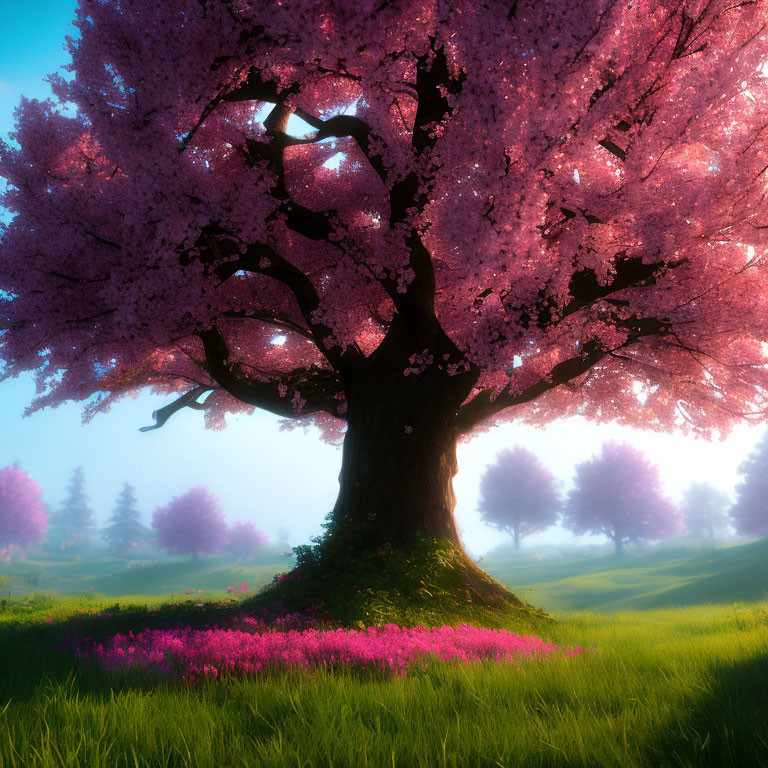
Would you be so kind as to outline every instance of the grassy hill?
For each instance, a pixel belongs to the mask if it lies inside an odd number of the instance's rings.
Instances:
[[[0,569],[0,591],[17,595],[33,592],[52,592],[62,594],[80,594],[93,592],[109,596],[183,594],[185,589],[203,590],[207,596],[225,590],[228,585],[238,588],[245,581],[252,590],[270,582],[275,574],[291,569],[290,558],[276,556],[245,564],[238,564],[224,558],[200,558],[196,560],[175,558],[155,562],[149,561],[142,567],[142,562],[110,557],[30,561],[11,564]]]
[[[550,612],[584,610],[607,612],[742,601],[765,600],[768,596],[768,539],[756,542],[714,549],[694,548],[663,549],[619,558],[609,555],[538,561],[512,551],[492,553],[481,562],[481,566],[524,599]],[[160,596],[183,595],[185,589],[202,590],[207,598],[215,596],[231,585],[237,588],[245,580],[252,591],[271,581],[273,575],[291,568],[291,559],[274,554],[249,564],[235,564],[224,558],[172,559],[145,563],[110,557],[22,562],[0,567],[0,595],[51,592],[65,594],[97,593],[108,596],[147,595]]]
[[[490,574],[527,600],[549,611],[574,610],[607,611],[652,609],[656,608],[766,599],[768,595],[768,539],[752,543],[715,549],[665,549],[618,559],[613,555],[558,561],[531,561],[512,554],[489,555],[481,564]]]

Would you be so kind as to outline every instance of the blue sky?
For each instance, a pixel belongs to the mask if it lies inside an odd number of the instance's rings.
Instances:
[[[69,404],[22,419],[21,412],[34,396],[34,386],[28,376],[0,383],[0,468],[17,460],[42,485],[46,500],[55,505],[64,497],[66,483],[75,465],[84,465],[93,508],[101,520],[107,517],[124,480],[134,483],[146,521],[155,507],[201,482],[218,494],[229,520],[253,519],[274,538],[281,525],[289,529],[291,545],[300,544],[319,531],[324,515],[332,508],[336,493],[341,451],[322,443],[315,433],[279,431],[279,419],[265,412],[230,419],[230,426],[222,432],[204,431],[201,414],[191,411],[179,413],[161,429],[141,434],[137,428],[152,423],[151,412],[169,400],[145,394],[126,400],[85,427],[81,425],[79,404]],[[510,424],[484,434],[459,449],[459,471],[455,483],[458,519],[468,551],[479,555],[504,538],[480,523],[476,510],[478,482],[483,471],[501,449],[521,442],[539,455],[567,487],[575,465],[597,451],[603,439],[627,439],[646,451],[659,465],[666,490],[676,499],[693,480],[708,480],[731,494],[739,465],[762,434],[762,428],[740,428],[726,442],[710,443],[674,435],[659,435],[572,420],[559,422],[544,430]],[[0,0],[0,134],[4,139],[13,128],[12,113],[22,94],[35,99],[51,96],[42,78],[66,62],[62,47],[76,3],[71,0]],[[569,534],[554,530],[528,541],[544,542],[573,541]]]
[[[76,4],[73,0],[0,0],[0,133],[5,137],[13,125],[12,113],[22,94],[38,98],[50,97],[50,91],[41,77],[57,70],[65,61],[65,53],[62,48],[66,34],[73,34],[74,30],[69,25],[74,16]]]

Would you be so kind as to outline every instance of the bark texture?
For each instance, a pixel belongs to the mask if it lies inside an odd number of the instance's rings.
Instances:
[[[406,544],[417,535],[445,538],[462,551],[454,516],[455,498],[452,481],[457,471],[456,446],[458,436],[456,414],[471,388],[470,376],[449,374],[433,364],[420,373],[403,376],[403,370],[409,367],[409,354],[396,347],[373,361],[366,371],[347,386],[348,426],[344,444],[339,493],[332,515],[334,530],[355,530],[366,549]]]

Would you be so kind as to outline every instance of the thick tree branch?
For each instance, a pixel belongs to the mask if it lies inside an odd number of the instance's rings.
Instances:
[[[287,136],[287,121],[291,111],[283,102],[290,90],[278,92],[275,83],[263,81],[258,73],[252,68],[244,85],[220,93],[204,110],[201,118],[185,140],[185,146],[204,119],[219,103],[250,100],[273,101],[276,105],[265,121],[267,143],[246,139],[246,154],[252,164],[265,159],[279,180],[271,195],[283,201],[278,211],[285,216],[287,227],[304,236],[335,244],[329,237],[335,231],[331,221],[335,211],[313,211],[289,199],[285,184],[283,158],[286,147],[296,144],[314,143],[330,137],[352,137],[383,183],[388,184],[387,170],[381,155],[372,151],[372,130],[366,122],[355,116],[339,115],[324,120],[302,109],[293,110],[296,114],[317,130],[316,135],[305,140]],[[405,241],[409,250],[408,266],[414,277],[406,287],[394,276],[378,278],[418,343],[432,347],[436,339],[444,338],[434,312],[435,280],[431,256],[417,231],[412,230]],[[453,79],[449,73],[443,48],[435,50],[432,39],[433,53],[418,59],[416,93],[419,104],[413,131],[413,146],[417,155],[434,144],[430,126],[446,118],[452,112],[446,94],[459,94],[463,78]],[[248,250],[263,252],[222,265],[216,272],[223,279],[239,269],[259,272],[276,278],[291,288],[322,353],[338,370],[343,363],[339,355],[326,349],[323,342],[332,335],[330,330],[311,322],[311,313],[319,302],[311,296],[298,270],[286,269],[286,264],[269,255],[270,267],[265,269],[259,266],[265,246],[255,245]],[[390,226],[404,222],[409,208],[422,209],[428,201],[419,176],[415,171],[395,183],[390,190]],[[458,351],[453,345],[450,350],[453,357]]]
[[[431,255],[423,242],[420,231],[412,227],[406,239],[409,255],[407,267],[414,276],[405,288],[393,275],[380,281],[418,346],[432,349],[440,354],[449,354],[452,363],[464,357],[442,330],[434,312],[435,288],[434,266]],[[434,49],[435,39],[431,38],[432,53],[417,58],[417,74],[416,87],[417,109],[412,135],[412,146],[416,157],[435,146],[437,139],[432,133],[432,129],[452,113],[447,94],[456,95],[461,91],[464,75],[454,80],[448,69],[444,48]],[[413,171],[392,185],[389,195],[390,205],[389,226],[394,227],[406,221],[410,209],[423,210],[429,202],[430,179]],[[401,332],[393,326],[389,332]]]
[[[294,86],[280,90],[276,81],[262,80],[261,73],[251,66],[245,81],[238,86],[233,87],[229,84],[225,85],[219,92],[204,108],[199,118],[180,143],[179,152],[183,152],[192,140],[199,129],[210,114],[223,102],[236,102],[250,100],[256,100],[280,104],[289,95],[298,89]],[[242,68],[237,74],[241,74]]]
[[[616,348],[611,350],[603,348],[595,339],[582,344],[582,354],[565,360],[556,365],[547,376],[518,393],[503,392],[493,399],[494,389],[484,389],[470,401],[460,408],[457,414],[459,433],[467,432],[488,418],[507,408],[530,402],[546,392],[570,381],[586,373],[606,356],[611,355],[617,350],[631,346],[642,338],[652,336],[660,336],[670,333],[670,324],[657,318],[642,318],[632,316],[628,318],[609,318],[617,328],[627,331],[627,340]]]
[[[371,139],[375,138],[380,142],[380,138],[374,135],[370,126],[363,119],[350,115],[339,115],[323,120],[297,107],[293,112],[317,130],[317,134],[306,142],[317,142],[330,137],[338,138],[349,137],[353,138],[373,169],[382,181],[387,182],[387,170],[384,164],[382,156],[371,149]]]
[[[264,126],[269,140],[268,145],[271,151],[271,157],[269,168],[277,177],[277,184],[271,189],[271,196],[284,201],[288,196],[285,181],[284,157],[285,149],[293,142],[286,132],[291,110],[283,104],[277,103],[264,121]]]
[[[205,367],[210,376],[226,391],[238,400],[287,418],[294,418],[324,411],[338,418],[337,409],[342,387],[335,373],[315,366],[295,369],[269,381],[263,382],[241,375],[237,365],[230,365],[228,348],[220,331],[214,326],[210,329],[198,331],[197,335],[202,340],[205,356]],[[304,401],[299,409],[296,398]]]
[[[457,431],[461,434],[469,431],[490,417],[497,414],[504,409],[532,401],[546,392],[570,381],[587,372],[608,353],[593,341],[589,346],[585,345],[583,354],[563,361],[555,366],[548,376],[518,393],[514,394],[504,392],[494,397],[494,389],[484,389],[468,402],[462,406],[457,413]]]
[[[462,73],[458,78],[453,78],[448,69],[444,47],[435,49],[435,38],[429,37],[432,52],[417,58],[416,90],[418,103],[412,136],[412,145],[418,154],[428,148],[433,148],[437,140],[431,130],[453,112],[448,101],[448,94],[455,95],[459,94],[466,75]]]
[[[262,99],[270,88],[270,98],[277,104],[265,122],[269,142],[246,141],[246,152],[252,163],[265,158],[278,177],[278,184],[271,194],[285,201],[278,210],[286,216],[287,226],[302,235],[331,242],[328,237],[333,231],[330,221],[333,211],[314,211],[289,200],[285,186],[283,159],[285,148],[295,144],[315,143],[327,138],[350,137],[354,139],[371,166],[384,183],[388,183],[387,171],[382,156],[371,149],[372,129],[364,120],[352,115],[338,115],[324,120],[302,109],[295,109],[294,113],[317,130],[316,136],[304,139],[287,136],[286,129],[290,111],[281,101],[289,91],[278,94],[273,83],[264,83],[253,69],[246,84],[227,93],[209,105],[210,111],[223,101]],[[419,57],[417,71],[417,97],[419,102],[413,135],[413,145],[417,153],[433,145],[435,140],[429,136],[428,126],[445,118],[451,111],[445,93],[459,93],[463,78],[455,81],[449,74],[444,50],[440,48],[431,56]],[[411,284],[405,294],[398,290],[398,282],[394,279],[384,279],[380,281],[399,310],[411,315],[422,315],[432,325],[429,315],[434,315],[434,274],[431,258],[418,233],[413,230],[408,239],[411,256],[408,265],[416,276],[416,285]],[[409,208],[423,208],[429,200],[420,188],[420,177],[413,172],[394,184],[390,191],[390,227],[403,221]]]
[[[153,425],[140,428],[139,431],[146,432],[162,427],[172,415],[183,408],[188,407],[197,410],[205,410],[205,403],[198,402],[198,398],[202,395],[213,390],[213,388],[208,386],[199,385],[190,390],[177,399],[173,402],[153,412],[152,417],[157,422]]]
[[[337,248],[337,243],[332,240],[330,236],[335,230],[331,222],[331,218],[336,215],[336,211],[332,210],[322,211],[315,211],[291,200],[286,200],[278,209],[279,213],[283,214],[286,226],[294,232],[314,241],[323,241]]]
[[[315,340],[310,330],[302,326],[280,313],[270,310],[243,311],[237,311],[233,310],[225,311],[222,316],[228,319],[241,319],[254,320],[271,325],[280,330],[288,331],[296,333],[309,340],[314,342]]]
[[[526,313],[521,316],[521,325],[528,329],[532,323],[543,329],[551,327],[576,312],[625,289],[653,285],[665,271],[677,268],[688,262],[684,260],[671,263],[663,261],[644,263],[641,257],[626,257],[622,254],[617,254],[612,278],[604,284],[600,284],[593,269],[585,269],[573,274],[569,284],[570,300],[559,311],[554,300],[542,288],[540,301],[533,313]]]
[[[373,169],[382,181],[387,182],[387,171],[382,156],[371,149],[371,139],[381,140],[373,132],[369,124],[360,118],[352,115],[336,115],[324,120],[300,108],[290,109],[281,102],[290,92],[295,92],[299,88],[283,91],[279,95],[275,93],[268,99],[260,98],[265,92],[256,87],[236,89],[220,99],[208,105],[206,116],[220,103],[226,101],[232,102],[251,100],[274,101],[279,108],[289,116],[291,112],[317,130],[313,137],[298,138],[287,135],[284,130],[278,131],[274,124],[270,127],[265,120],[265,127],[275,135],[282,134],[281,140],[283,147],[317,143],[329,138],[341,138],[350,137],[355,141]],[[269,156],[265,149],[269,144],[249,139],[248,144],[248,153],[252,161],[259,157]],[[192,137],[188,136],[186,142]]]
[[[315,319],[314,314],[319,306],[320,300],[314,285],[309,277],[266,244],[258,243],[249,245],[245,253],[241,255],[235,244],[230,241],[218,241],[219,248],[224,247],[228,255],[240,255],[233,261],[227,261],[215,267],[214,272],[223,282],[238,271],[246,271],[274,278],[291,290],[314,341],[318,349],[335,369],[342,373],[353,371],[362,360],[362,355],[353,346],[343,349],[336,343],[331,329]]]

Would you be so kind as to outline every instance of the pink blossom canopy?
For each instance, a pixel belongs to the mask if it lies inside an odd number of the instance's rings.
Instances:
[[[21,99],[14,142],[0,151],[0,171],[9,183],[2,202],[15,215],[0,239],[0,350],[7,375],[36,370],[41,392],[31,408],[88,398],[87,417],[142,386],[186,396],[157,414],[159,424],[182,405],[204,409],[209,425],[220,426],[223,413],[256,407],[337,427],[346,416],[345,378],[375,351],[394,322],[408,325],[416,345],[406,375],[434,365],[476,377],[457,419],[462,433],[501,417],[547,420],[570,412],[661,429],[676,423],[705,433],[765,410],[766,385],[768,198],[768,6],[765,0],[639,0],[617,3],[600,0],[399,0],[292,0],[288,3],[247,0],[80,0],[68,77],[50,77],[57,102]],[[451,342],[440,350],[420,341],[437,323]]]

